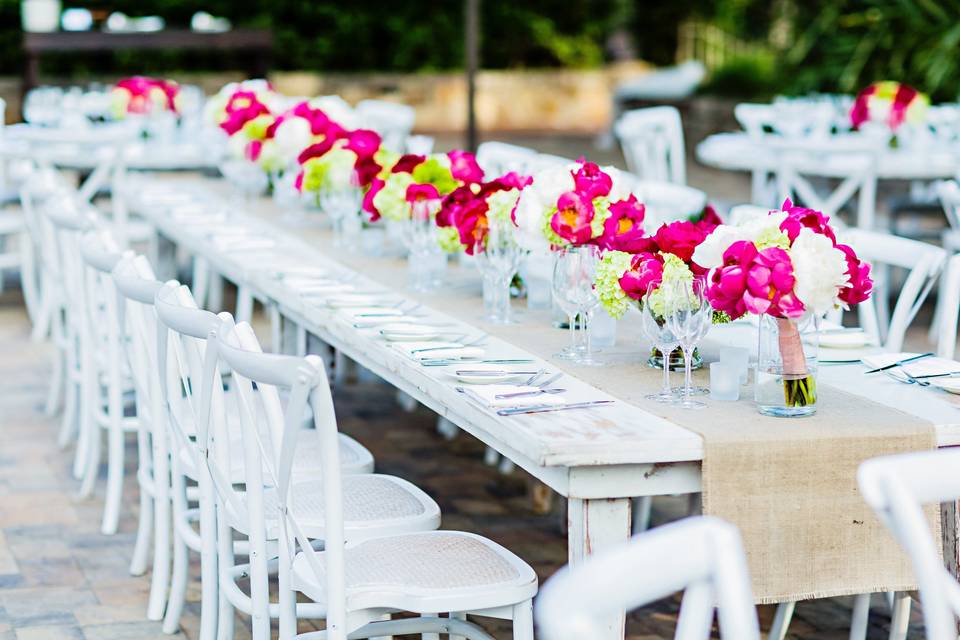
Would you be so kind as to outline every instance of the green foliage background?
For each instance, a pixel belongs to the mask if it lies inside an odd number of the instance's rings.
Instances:
[[[956,99],[960,87],[960,0],[482,0],[482,64],[484,68],[563,67],[595,67],[610,58],[606,46],[611,34],[625,32],[631,36],[638,57],[662,65],[675,61],[678,25],[692,16],[713,23],[740,39],[768,45],[768,51],[752,59],[738,60],[716,74],[718,90],[756,95],[776,92],[853,91],[879,78],[905,81],[939,99]],[[272,28],[276,37],[275,68],[284,70],[333,71],[427,71],[460,69],[463,57],[463,0],[109,0],[65,0],[65,5],[124,11],[131,15],[161,14],[171,26],[185,26],[198,8],[229,17],[236,25]],[[145,57],[131,53],[108,58],[87,56],[55,58],[45,62],[44,73],[80,77],[109,68],[117,73],[228,69],[239,68],[238,60],[223,56],[171,52]],[[0,73],[13,74],[21,70],[19,0],[0,0]]]

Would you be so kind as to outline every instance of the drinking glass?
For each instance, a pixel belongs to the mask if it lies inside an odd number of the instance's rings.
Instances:
[[[408,263],[411,290],[424,292],[434,290],[442,279],[435,277],[437,267],[438,257],[443,257],[443,253],[438,244],[434,219],[440,204],[439,200],[413,202],[411,209],[411,217],[403,223],[402,238],[409,252]]]
[[[665,403],[675,403],[679,398],[670,385],[669,373],[670,367],[669,356],[679,344],[679,340],[672,331],[661,314],[663,309],[653,301],[657,295],[663,296],[667,292],[657,293],[659,286],[652,283],[643,299],[641,310],[641,329],[643,333],[663,355],[663,384],[660,393],[646,395],[647,399]]]
[[[321,208],[331,219],[334,237],[334,246],[338,248],[352,248],[358,245],[360,232],[362,225],[360,214],[362,195],[360,189],[352,184],[334,184],[323,187],[319,199]]]
[[[523,253],[516,241],[513,222],[507,220],[490,220],[484,246],[476,253],[476,262],[483,276],[484,311],[487,319],[496,324],[511,324],[510,285],[514,275],[517,271]]]
[[[554,271],[553,286],[554,294],[570,321],[572,341],[570,357],[561,352],[557,357],[568,357],[580,365],[593,366],[601,364],[593,356],[590,334],[587,328],[590,319],[599,304],[599,299],[593,285],[599,250],[596,246],[589,245],[566,248],[558,255]],[[574,322],[579,315],[580,323]]]
[[[677,338],[683,352],[685,377],[682,399],[679,404],[684,409],[701,409],[705,407],[704,403],[692,399],[694,392],[691,373],[692,355],[696,346],[709,329],[709,324],[712,320],[712,310],[705,295],[705,286],[703,280],[695,279],[691,281],[681,281],[665,288],[664,315],[667,325]]]
[[[236,187],[235,193],[239,193],[241,197],[240,207],[245,211],[249,211],[254,199],[266,192],[269,185],[269,177],[266,173],[257,163],[244,159],[234,159],[226,160],[220,164],[219,169],[222,175],[232,184]]]

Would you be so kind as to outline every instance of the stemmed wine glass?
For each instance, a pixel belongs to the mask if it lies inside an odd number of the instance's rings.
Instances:
[[[663,299],[666,295],[666,290],[658,293],[659,285],[653,283],[648,287],[647,292],[642,301],[641,314],[641,329],[646,338],[652,342],[656,349],[661,352],[663,361],[663,386],[659,393],[647,395],[647,399],[665,403],[675,403],[679,398],[670,385],[669,373],[670,363],[670,355],[679,344],[679,340],[669,327],[663,315],[664,311]]]
[[[593,285],[599,251],[596,246],[585,245],[565,248],[557,257],[554,270],[553,283],[554,294],[561,308],[568,316],[570,322],[572,343],[569,356],[565,350],[555,356],[559,358],[570,359],[581,365],[592,366],[602,364],[593,357],[591,340],[588,328],[589,321],[599,304],[599,299]],[[578,329],[576,321],[578,315],[580,320]]]
[[[485,313],[489,321],[498,324],[511,324],[510,284],[518,268],[523,252],[517,243],[512,222],[508,220],[490,219],[484,246],[478,248],[476,260],[483,277],[483,289]]]
[[[403,223],[402,238],[409,252],[408,259],[410,286],[412,290],[426,292],[433,290],[436,285],[434,278],[434,269],[437,255],[442,256],[442,252],[437,242],[435,216],[440,207],[440,199],[413,202],[411,206],[411,217]]]
[[[683,352],[685,376],[681,407],[688,409],[703,409],[706,405],[702,402],[691,399],[694,393],[691,373],[693,352],[698,343],[708,331],[712,320],[713,311],[705,294],[705,282],[699,278],[691,281],[680,281],[673,284],[666,292],[664,315],[667,326],[676,337]]]

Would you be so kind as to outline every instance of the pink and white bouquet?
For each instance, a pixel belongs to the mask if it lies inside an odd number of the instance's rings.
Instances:
[[[694,221],[684,220],[661,225],[654,234],[644,235],[641,224],[644,216],[644,205],[638,204],[639,214],[629,227],[613,216],[607,221],[616,220],[617,227],[608,235],[605,250],[596,271],[595,288],[601,303],[612,317],[621,319],[631,305],[638,305],[652,287],[654,291],[649,301],[656,316],[663,317],[664,295],[661,291],[681,282],[689,282],[705,276],[707,270],[693,260],[695,250],[721,222],[710,207]],[[730,319],[722,315],[714,321],[724,321]]]
[[[922,124],[926,117],[930,102],[928,96],[907,85],[892,81],[884,81],[874,83],[861,90],[856,98],[850,114],[852,127],[856,129],[867,123],[885,126],[894,135],[904,123],[915,124]]]
[[[549,168],[534,175],[532,184],[521,191],[516,210],[516,221],[519,227],[521,244],[531,251],[542,252],[550,249],[586,245],[592,245],[629,251],[632,244],[643,236],[643,208],[630,192],[631,179],[621,172],[611,167],[601,169],[597,164],[582,159],[573,164]]]
[[[320,133],[321,141],[310,145],[301,151],[297,158],[301,169],[294,184],[299,191],[320,193],[325,190],[340,191],[351,188],[367,188],[383,169],[378,160],[381,156],[381,136],[374,131],[363,129],[347,131],[332,121],[328,121],[325,130]],[[318,121],[323,119],[318,115]]]
[[[515,229],[514,214],[521,191],[532,183],[532,179],[512,171],[491,181],[465,183],[443,198],[435,221],[440,230],[438,241],[443,249],[449,253],[461,252],[472,255],[484,252],[491,224],[501,224],[504,229]]]
[[[411,154],[401,156],[390,165],[385,165],[381,173],[372,179],[363,201],[363,210],[369,214],[371,222],[382,218],[394,221],[404,221],[413,218],[434,218],[440,210],[444,199],[460,187],[478,184],[483,181],[483,173],[472,154],[461,151],[452,151],[445,154],[432,154],[428,156]]]
[[[119,80],[111,91],[111,112],[115,118],[121,119],[130,114],[144,115],[152,113],[165,111],[174,113],[178,112],[179,85],[174,81],[141,76],[135,76]]]

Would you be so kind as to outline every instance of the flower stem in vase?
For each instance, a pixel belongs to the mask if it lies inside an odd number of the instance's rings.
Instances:
[[[816,404],[816,381],[814,377],[809,375],[800,332],[796,323],[786,318],[777,318],[779,348],[783,365],[783,382],[785,403],[787,407],[801,407]]]

